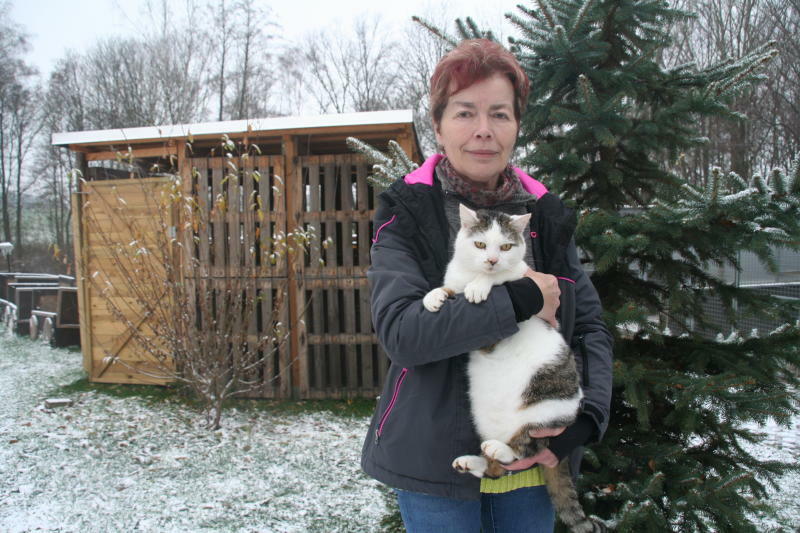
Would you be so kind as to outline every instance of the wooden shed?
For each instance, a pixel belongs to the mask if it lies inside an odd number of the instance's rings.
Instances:
[[[110,237],[123,244],[132,236],[112,227],[119,211],[103,210],[112,195],[135,217],[146,219],[154,214],[148,191],[177,175],[184,191],[197,196],[198,205],[214,220],[211,204],[216,193],[224,190],[230,207],[223,218],[199,231],[197,253],[204,275],[217,278],[234,275],[244,250],[266,245],[258,241],[277,232],[312,225],[319,231],[319,239],[312,243],[307,260],[290,265],[283,257],[274,264],[263,264],[248,283],[270,295],[277,286],[289,289],[283,316],[305,316],[303,321],[291,321],[290,342],[263,371],[257,397],[334,398],[377,395],[389,364],[372,333],[366,275],[377,191],[366,180],[370,166],[346,146],[345,137],[354,136],[382,149],[393,139],[418,163],[421,157],[410,110],[299,117],[289,117],[53,134],[52,143],[76,152],[83,179],[73,197],[73,222],[83,365],[92,381],[115,383],[153,383],[146,371],[147,362],[129,341],[136,326],[114,315],[90,277],[100,273],[113,281],[119,267],[109,259]],[[258,145],[259,153],[242,163],[257,171],[261,179],[232,182],[224,178],[228,155],[220,147],[222,139]],[[91,216],[112,228],[101,239],[88,221]],[[254,217],[248,200],[256,198],[269,214],[266,218]],[[266,308],[259,316],[265,319],[273,310]],[[332,243],[329,249],[320,245],[325,239]]]

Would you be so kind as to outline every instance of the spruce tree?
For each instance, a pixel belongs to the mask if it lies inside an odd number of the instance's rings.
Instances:
[[[658,64],[659,51],[671,44],[667,29],[673,21],[692,16],[657,0],[537,0],[509,17],[520,33],[509,42],[532,82],[532,94],[521,122],[520,149],[526,155],[520,164],[576,208],[578,215],[577,243],[605,309],[605,320],[615,336],[614,395],[610,425],[603,442],[588,449],[579,488],[587,512],[603,518],[618,531],[757,531],[754,520],[759,513],[772,513],[766,488],[795,466],[754,457],[745,447],[761,437],[751,429],[771,419],[786,425],[798,411],[800,336],[797,307],[737,286],[714,275],[723,264],[739,269],[740,251],[753,252],[773,270],[777,247],[800,248],[800,159],[786,172],[776,169],[769,178],[740,176],[714,168],[703,186],[691,185],[674,170],[681,155],[705,143],[695,130],[699,117],[719,116],[742,120],[727,107],[735,94],[759,80],[759,68],[775,55],[770,43],[739,59],[701,67],[689,64],[668,69]],[[732,326],[717,339],[706,334],[709,326],[703,306],[712,298],[721,301]],[[737,323],[750,312],[787,324],[774,331],[740,334]],[[462,38],[493,37],[469,20],[457,23],[458,39],[428,28],[453,44]],[[396,156],[382,162],[382,169],[400,167]]]
[[[728,107],[732,95],[758,79],[758,69],[775,54],[768,43],[742,59],[701,67],[689,64],[668,70],[657,63],[658,52],[670,43],[666,29],[674,20],[691,16],[660,1],[612,0],[542,0],[510,17],[522,34],[511,43],[530,78],[533,90],[521,125],[523,146],[532,147],[523,163],[579,210],[577,244],[594,270],[592,278],[606,310],[605,320],[615,335],[615,383],[611,425],[603,441],[589,452],[590,471],[581,479],[587,511],[612,520],[620,531],[756,531],[752,518],[767,507],[765,486],[792,467],[751,456],[741,445],[758,437],[746,428],[772,418],[786,424],[797,410],[797,375],[790,366],[799,362],[797,312],[770,298],[736,287],[715,276],[716,266],[728,263],[739,269],[739,251],[752,251],[772,269],[777,246],[799,247],[800,179],[797,160],[788,175],[776,170],[769,183],[757,176],[750,180],[714,168],[705,187],[692,186],[671,169],[680,154],[704,143],[693,127],[702,116],[725,116],[738,121]],[[716,297],[725,305],[734,333],[741,314],[748,311],[789,321],[790,325],[763,336],[746,338],[726,330],[724,339],[710,339],[697,333],[706,329],[705,301]]]

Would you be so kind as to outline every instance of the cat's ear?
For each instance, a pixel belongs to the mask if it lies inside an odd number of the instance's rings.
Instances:
[[[522,233],[526,231],[531,216],[531,212],[523,215],[511,215],[511,225],[517,232]]]
[[[469,228],[473,227],[477,224],[479,220],[476,212],[470,209],[463,204],[459,204],[459,212],[460,216],[461,226],[465,228]]]

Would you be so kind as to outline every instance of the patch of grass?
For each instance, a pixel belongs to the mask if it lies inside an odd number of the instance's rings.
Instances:
[[[366,417],[371,415],[375,407],[375,399],[354,398],[342,400],[278,400],[256,399],[234,399],[227,405],[246,411],[251,411],[267,412],[286,415],[320,412],[328,412],[338,416],[355,417]]]
[[[114,384],[90,382],[86,376],[69,384],[57,388],[50,394],[57,395],[66,395],[83,393],[88,392],[95,392],[117,398],[124,398],[135,397],[144,399],[153,402],[158,402],[179,399],[186,400],[185,395],[180,393],[176,388],[167,386],[120,384]]]
[[[237,398],[226,402],[226,409],[235,408],[243,411],[264,412],[283,415],[289,415],[319,412],[326,412],[345,417],[369,417],[375,408],[375,399],[356,398],[341,400],[280,400]],[[89,392],[94,392],[117,398],[140,398],[152,403],[171,401],[179,401],[193,408],[202,409],[200,402],[190,396],[189,392],[182,387],[172,386],[113,384],[91,382],[85,377],[55,389],[49,395],[56,396],[66,396]]]

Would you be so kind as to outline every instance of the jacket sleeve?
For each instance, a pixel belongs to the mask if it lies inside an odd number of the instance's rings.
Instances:
[[[575,353],[581,378],[584,395],[583,412],[589,415],[597,426],[596,440],[600,440],[608,426],[612,388],[613,338],[602,319],[602,307],[596,290],[580,264],[574,242],[567,248],[567,260],[575,285],[575,327],[572,339],[572,347]]]
[[[456,356],[478,348],[492,344],[518,331],[513,308],[508,292],[502,285],[494,287],[486,301],[479,304],[468,303],[462,294],[447,300],[437,313],[428,312],[422,305],[422,299],[432,288],[423,274],[418,258],[419,252],[413,233],[416,228],[415,224],[403,224],[391,208],[381,205],[374,221],[376,230],[371,251],[371,265],[367,273],[371,290],[371,309],[374,328],[380,343],[394,363],[404,367],[420,365]]]

